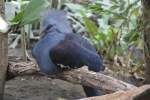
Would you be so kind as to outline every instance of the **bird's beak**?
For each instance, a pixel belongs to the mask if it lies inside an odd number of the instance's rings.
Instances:
[[[0,32],[4,33],[8,31],[9,30],[9,26],[7,22],[0,16]]]

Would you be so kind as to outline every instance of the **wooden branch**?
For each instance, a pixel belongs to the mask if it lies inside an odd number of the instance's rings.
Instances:
[[[138,88],[134,88],[130,90],[126,91],[118,91],[114,93],[101,96],[87,98],[79,99],[82,100],[150,100],[150,94],[149,96],[150,92],[150,85],[146,85]]]
[[[114,92],[120,90],[128,90],[135,87],[135,86],[132,85],[116,79],[109,76],[107,76],[101,73],[97,73],[90,71],[89,71],[84,68],[79,68],[81,69],[78,69],[70,71],[65,72],[59,75],[56,75],[61,79],[75,83],[84,85],[92,87],[95,87],[101,89],[105,91]]]
[[[112,92],[120,90],[128,90],[133,88],[137,88],[135,86],[124,82],[113,78],[109,76],[107,76],[101,73],[97,73],[86,70],[83,66],[83,68],[76,69],[68,71],[65,71],[61,73],[54,76],[49,76],[49,77],[62,79],[63,80],[78,84],[81,84],[86,86],[95,87],[103,90],[106,91]],[[16,63],[12,62],[10,62],[9,70],[8,72],[16,76],[19,75],[24,75],[37,74],[39,72],[38,68],[37,68],[35,63],[31,62],[27,63],[23,62]]]

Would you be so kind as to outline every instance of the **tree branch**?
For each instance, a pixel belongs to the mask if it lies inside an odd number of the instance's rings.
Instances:
[[[85,85],[86,86],[95,87],[105,91],[114,92],[120,90],[128,90],[133,88],[137,88],[135,86],[124,82],[116,79],[109,76],[107,76],[101,73],[97,73],[90,71],[83,67],[84,68],[75,69],[67,71],[63,71],[63,72],[56,75],[48,76],[48,77],[60,79],[71,82],[72,83]],[[39,70],[36,64],[32,62],[27,62],[29,63],[23,62],[18,62],[20,63],[13,62],[9,62],[9,67],[8,74],[11,75],[17,76],[20,75],[27,75],[38,74],[42,74],[38,72],[40,71]]]
[[[146,86],[142,86],[138,88],[134,88],[130,90],[126,91],[118,91],[114,93],[101,96],[87,98],[79,99],[82,100],[149,100],[150,98],[150,94],[149,96],[150,92],[150,85],[144,85]]]

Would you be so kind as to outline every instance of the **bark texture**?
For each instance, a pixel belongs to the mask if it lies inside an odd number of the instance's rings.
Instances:
[[[0,33],[0,100],[3,100],[4,89],[5,79],[7,69],[8,63],[8,55],[7,57],[8,53],[8,37],[7,33]],[[0,0],[0,16],[1,14],[4,18],[4,0]]]
[[[126,91],[118,91],[114,93],[105,95],[104,96],[100,96],[87,98],[79,99],[82,100],[150,100],[150,94],[149,96],[150,92],[150,85],[146,85],[138,88],[134,88],[130,90]]]
[[[90,71],[89,71],[84,67],[82,68],[76,69],[65,71],[59,74],[51,76],[48,76],[48,77],[60,79],[73,83],[77,84],[81,84],[86,86],[95,87],[105,91],[112,92],[114,92],[120,90],[128,90],[134,88],[136,88],[136,86],[132,85],[122,81],[116,79],[109,76],[107,76],[101,73],[97,73]],[[27,62],[29,63],[23,62],[17,62],[19,63],[10,62],[8,74],[11,75],[15,76],[22,75],[26,75],[39,74],[39,72],[37,66],[32,62]]]
[[[150,3],[150,0],[140,0],[142,1],[143,9],[142,7],[143,13],[141,26],[143,30],[144,35],[145,47],[144,46],[145,50],[144,49],[145,52],[145,61],[146,75],[145,73],[146,78],[146,82],[149,83],[150,83],[150,5],[149,7]]]

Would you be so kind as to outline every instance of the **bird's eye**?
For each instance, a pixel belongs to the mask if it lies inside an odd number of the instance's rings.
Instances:
[[[45,30],[48,30],[52,28],[54,26],[50,24],[49,24]]]
[[[50,24],[48,26],[40,32],[41,37],[44,37],[45,36],[48,31],[49,33],[49,30],[54,26]]]

